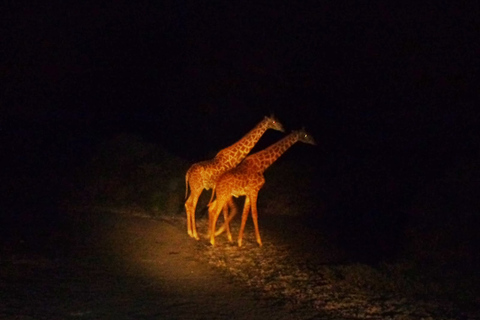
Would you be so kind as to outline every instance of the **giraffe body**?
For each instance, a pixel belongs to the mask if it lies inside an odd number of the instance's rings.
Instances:
[[[284,132],[283,126],[274,116],[266,117],[241,139],[232,145],[219,151],[216,156],[212,159],[193,164],[186,173],[186,200],[185,205],[187,217],[187,230],[189,235],[197,240],[199,239],[195,222],[195,212],[197,203],[200,196],[204,189],[208,190],[214,188],[217,179],[225,172],[239,164],[247,155],[255,145],[268,128]],[[190,194],[188,197],[188,190],[190,190]],[[229,204],[233,205],[232,200]]]
[[[295,143],[299,141],[310,144],[315,144],[314,139],[303,130],[294,131],[290,134],[276,143],[261,151],[249,156],[240,164],[236,167],[226,172],[218,179],[214,190],[216,198],[209,205],[209,212],[210,220],[209,224],[211,245],[215,245],[215,232],[216,222],[221,211],[223,210],[225,217],[225,226],[230,240],[229,222],[236,213],[232,213],[228,216],[228,207],[233,197],[246,196],[242,217],[242,221],[238,238],[238,246],[242,245],[243,234],[246,221],[251,209],[257,243],[261,246],[262,244],[258,226],[257,200],[259,190],[263,187],[265,180],[263,173],[269,167],[287,150]]]

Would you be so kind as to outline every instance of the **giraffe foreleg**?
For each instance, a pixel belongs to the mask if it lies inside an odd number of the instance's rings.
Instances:
[[[229,206],[227,202],[223,207],[224,223],[225,228],[227,233],[227,237],[230,243],[231,241],[232,243],[232,236],[230,230],[229,224],[227,223],[228,217]]]
[[[247,196],[245,200],[244,209],[243,209],[241,225],[238,238],[238,246],[240,247],[242,246],[242,242],[244,229],[248,216],[248,215],[250,208],[250,198]]]
[[[262,243],[259,231],[258,223],[257,204],[257,195],[252,195],[251,198],[252,218],[254,223],[256,239],[259,246],[262,246]]]
[[[216,222],[222,210],[223,206],[221,203],[217,203],[216,206],[212,206],[209,211],[210,221],[209,220],[210,236],[210,242],[213,247],[215,244],[215,232]],[[210,214],[210,210],[212,211]]]
[[[213,222],[213,215],[216,210],[217,200],[214,200],[208,204],[208,225],[207,238],[208,240],[211,236],[212,220]]]

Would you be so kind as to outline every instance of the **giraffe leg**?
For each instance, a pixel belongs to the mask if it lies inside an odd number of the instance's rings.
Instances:
[[[190,210],[188,204],[187,206],[188,200],[188,198],[186,204],[185,202],[185,207],[187,219],[187,232],[190,237],[192,237],[192,232],[190,214]]]
[[[259,231],[258,224],[258,220],[257,222],[258,217],[257,210],[257,195],[252,195],[251,200],[252,214],[252,218],[254,223],[256,239],[259,246],[262,246],[262,243]]]
[[[242,245],[242,241],[244,229],[248,216],[248,215],[250,208],[250,198],[247,196],[245,200],[244,209],[243,209],[241,225],[238,238],[238,246],[241,247]]]
[[[217,198],[215,207],[212,207],[211,214],[209,211],[209,217],[211,221],[209,221],[210,235],[210,242],[213,247],[215,244],[215,232],[216,222],[223,208],[224,204],[219,203]]]
[[[214,215],[217,210],[217,208],[218,200],[216,199],[208,205],[208,227],[207,238],[208,240],[211,236],[212,224]],[[219,234],[215,234],[216,237]]]
[[[190,196],[185,203],[185,207],[187,218],[187,231],[189,236],[191,237],[193,236],[192,231],[191,220],[190,216],[191,214],[191,200],[190,202],[191,197],[192,196]]]
[[[224,225],[227,232],[227,235],[229,242],[232,242],[232,236],[230,230],[229,223],[227,223],[228,219],[228,215],[229,207],[228,203],[226,204],[225,204],[223,208],[224,220]]]
[[[186,211],[187,215],[187,227],[189,236],[194,238],[199,241],[199,238],[196,227],[195,218],[195,212],[197,203],[202,190],[199,193],[192,190],[190,195],[185,204]]]
[[[227,226],[228,237],[229,237],[230,242],[232,242],[232,238],[230,230],[230,221],[231,221],[233,217],[235,217],[238,211],[237,207],[234,202],[232,197],[230,196],[228,203],[229,211],[230,213],[228,217],[226,217],[225,222]]]
[[[229,228],[229,224],[231,220],[235,217],[238,212],[237,206],[235,204],[232,197],[230,197],[228,202],[229,212],[228,219],[226,216],[224,224],[216,231],[215,236],[217,236],[224,232],[227,227]]]

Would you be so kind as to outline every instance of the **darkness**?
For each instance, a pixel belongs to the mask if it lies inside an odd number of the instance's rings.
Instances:
[[[11,208],[54,207],[65,188],[72,184],[73,172],[89,158],[94,147],[105,138],[124,132],[140,135],[147,141],[161,145],[191,163],[206,159],[238,139],[266,115],[274,113],[289,130],[305,127],[317,140],[317,147],[296,146],[283,161],[296,161],[312,169],[310,192],[322,212],[309,218],[314,222],[329,222],[346,242],[359,243],[344,235],[362,230],[375,236],[399,235],[420,190],[446,176],[463,161],[479,162],[479,110],[475,97],[480,90],[472,75],[480,53],[477,30],[473,27],[480,13],[476,4],[419,4],[414,7],[394,6],[385,2],[345,5],[328,3],[247,5],[240,3],[205,3],[193,1],[146,1],[111,5],[84,1],[80,4],[53,3],[42,5],[3,4],[0,37],[1,115],[0,129],[5,176],[1,191],[7,214],[21,220],[26,218]],[[259,149],[275,141],[280,136],[272,134],[260,142]],[[379,241],[365,236],[364,241]]]

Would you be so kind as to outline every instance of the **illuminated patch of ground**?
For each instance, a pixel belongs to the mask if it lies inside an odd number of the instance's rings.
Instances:
[[[260,226],[264,246],[260,249],[255,242],[250,220],[246,230],[244,247],[240,248],[227,242],[225,235],[219,235],[217,247],[211,247],[206,239],[195,241],[187,236],[185,216],[173,216],[154,219],[131,212],[120,214],[89,212],[46,238],[39,239],[35,246],[36,250],[5,249],[0,260],[0,319],[184,319],[440,319],[476,319],[480,314],[473,308],[464,308],[436,295],[429,296],[428,292],[436,287],[420,283],[401,282],[395,274],[402,265],[378,268],[362,264],[342,264],[345,255],[320,236],[311,234],[312,230],[287,218],[261,217]],[[205,218],[200,218],[198,227],[201,235],[205,236],[206,226]],[[238,229],[238,222],[233,222],[233,232],[235,236]],[[411,296],[412,292],[425,293],[419,296]]]

